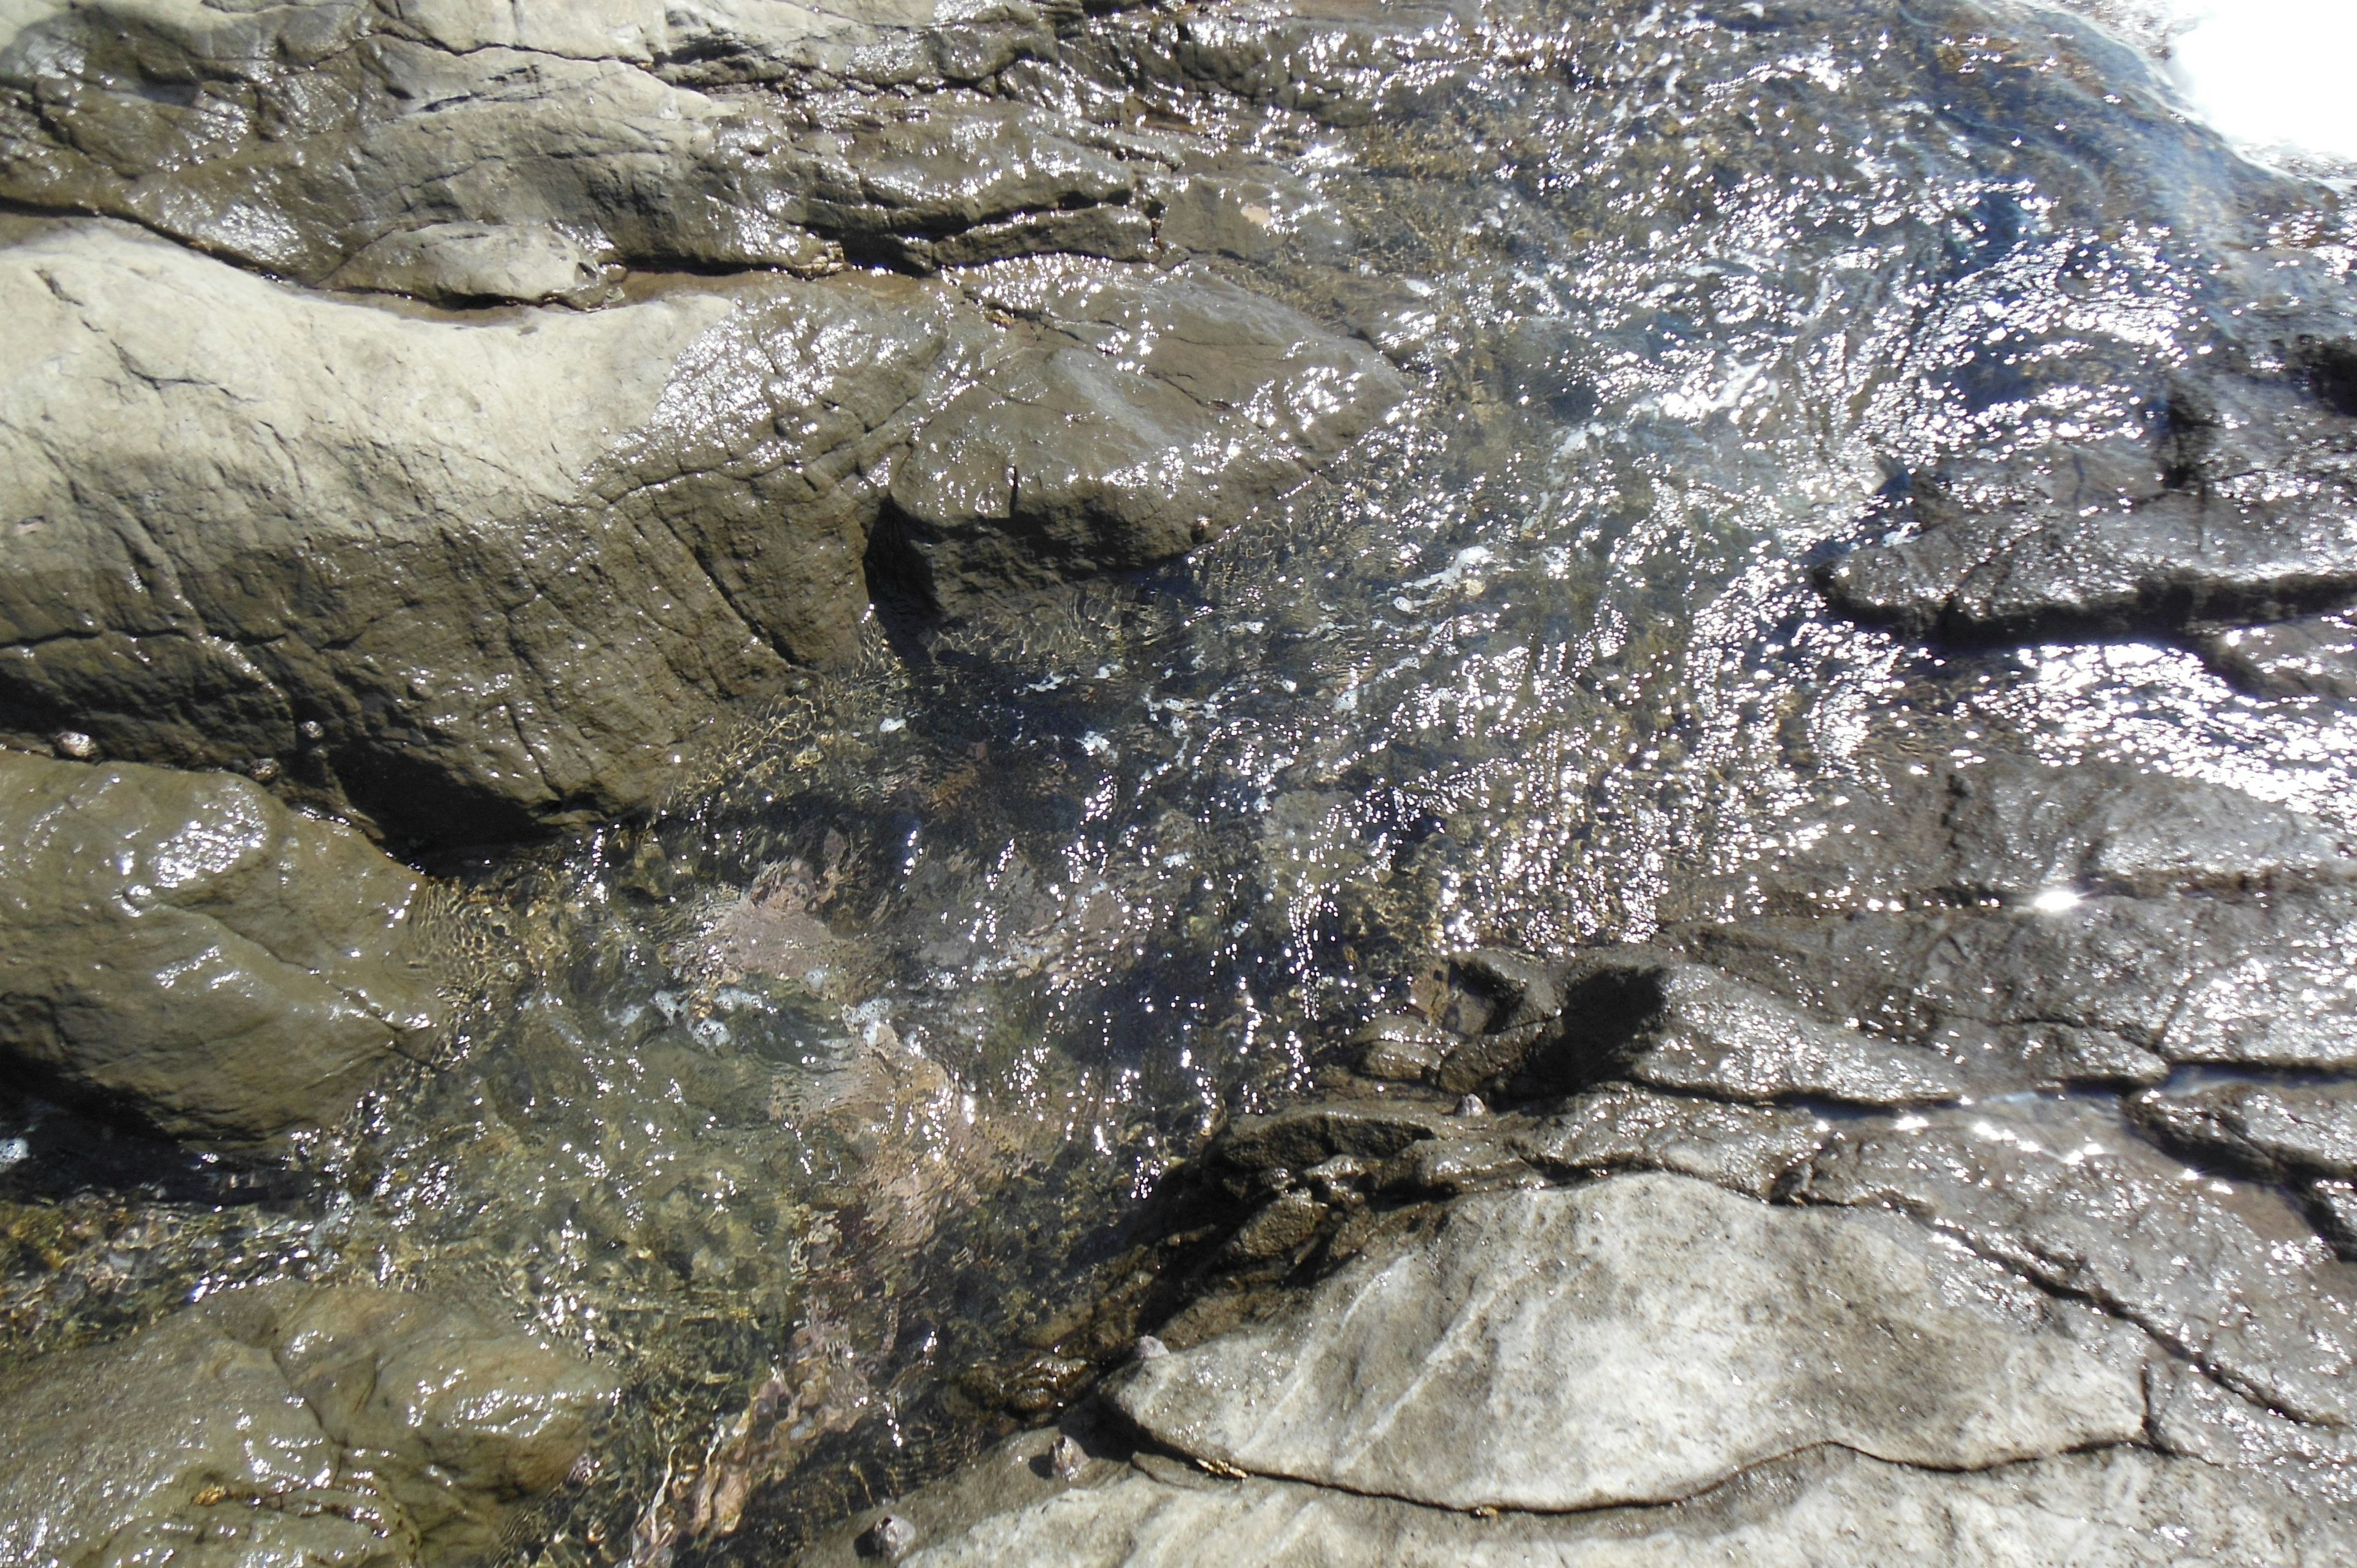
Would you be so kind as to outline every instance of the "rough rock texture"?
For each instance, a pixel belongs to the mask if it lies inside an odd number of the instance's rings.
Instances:
[[[1691,1568],[1734,1563],[1772,1568],[1858,1568],[1932,1559],[1963,1568],[2140,1568],[2192,1562],[2321,1567],[2341,1561],[2357,1541],[2334,1509],[2199,1463],[2126,1450],[2059,1457],[1962,1476],[1921,1470],[1820,1449],[1674,1507],[1483,1518],[1275,1480],[1223,1481],[1170,1467],[1111,1467],[1070,1490],[1039,1485],[1025,1464],[986,1459],[994,1487],[988,1498],[943,1490],[896,1505],[916,1536],[911,1568],[1021,1563],[1041,1568],[1177,1568],[1212,1561],[1318,1568],[1380,1563],[1407,1568]],[[843,1530],[799,1560],[813,1568],[863,1562],[860,1532]]]
[[[1233,524],[1266,499],[1293,488],[1374,422],[1401,394],[1397,374],[1366,344],[1333,337],[1293,310],[1210,277],[1184,274],[1147,281],[1016,263],[967,283],[983,301],[1038,323],[1037,339],[995,361],[928,426],[895,475],[891,496],[921,589],[944,607],[965,607],[1007,589],[1168,560]]]
[[[490,6],[436,0],[332,0],[256,7],[128,0],[122,5],[18,7],[0,40],[0,194],[25,203],[128,217],[200,248],[306,282],[404,290],[434,299],[544,298],[599,290],[611,265],[823,269],[853,254],[927,267],[1053,249],[1132,258],[1151,243],[1140,182],[1161,169],[1139,144],[1031,107],[948,90],[1054,48],[1041,15],[1021,0],[970,7],[846,0],[828,7],[728,3],[663,6],[635,0]]]
[[[1893,1461],[1969,1469],[2136,1436],[2144,1422],[2138,1382],[2056,1335],[2029,1333],[1968,1302],[1992,1286],[1969,1266],[1944,1268],[1871,1227],[1761,1205],[1685,1177],[1641,1174],[1577,1188],[1464,1197],[1428,1240],[1395,1255],[1361,1259],[1310,1293],[1296,1315],[1140,1364],[1112,1397],[1146,1434],[1186,1454],[1243,1469],[1447,1507],[1557,1510],[1686,1498],[1760,1461],[1828,1441]]]
[[[2357,1064],[2357,990],[2315,985],[2314,975],[2340,972],[2357,926],[2357,860],[2339,836],[2297,813],[2222,786],[2092,763],[2064,769],[1995,754],[1929,768],[1906,757],[1785,830],[1795,846],[1688,896],[1697,905],[1723,896],[1757,910],[1734,919],[1670,919],[1648,946],[1599,950],[1553,964],[1490,950],[1460,959],[1460,989],[1473,998],[1439,1024],[1398,1019],[1367,1032],[1361,1070],[1512,1102],[1618,1079],[1733,1101],[1809,1099],[1872,1106],[1938,1102],[1967,1093],[2081,1083],[2157,1085],[2176,1063],[2336,1070]]]
[[[2222,787],[2091,764],[2059,769],[1998,752],[1965,767],[1888,768],[1787,829],[1807,847],[1744,868],[1762,912],[1736,920],[1674,921],[1655,941],[1763,989],[1818,1018],[1842,1018],[1879,1037],[1932,1046],[1986,1083],[2158,1082],[2171,1063],[2332,1069],[2357,1064],[2357,993],[2314,979],[2342,972],[2357,913],[2348,845],[2298,814]]]
[[[2357,698],[2357,622],[2347,613],[2297,618],[2272,624],[2215,631],[2196,638],[2193,644],[2212,669],[2240,688],[2261,696],[2319,696],[2344,700]]]
[[[697,556],[735,566],[727,512],[757,513],[765,483],[834,500],[832,481],[856,468],[863,421],[914,396],[933,351],[922,302],[770,286],[735,299],[700,291],[592,316],[455,325],[301,295],[172,247],[84,227],[0,252],[0,294],[12,317],[0,435],[9,530],[0,604],[0,724],[32,737],[67,727],[93,736],[102,754],[198,767],[268,764],[349,800],[396,833],[457,841],[511,833],[540,818],[625,811],[654,798],[665,753],[719,697],[755,688],[783,663]],[[768,628],[785,649],[813,657],[839,645],[857,608],[857,519],[770,521],[799,569],[764,593],[806,613]],[[812,338],[854,336],[862,370],[915,362],[906,381],[871,373],[837,400],[830,365],[804,358]],[[811,438],[782,438],[770,427],[781,406],[819,415]],[[708,522],[692,490],[737,492]],[[694,375],[698,364],[732,366],[727,380]]]
[[[1883,1205],[1917,1217],[2058,1294],[2081,1298],[2139,1326],[2171,1351],[2257,1404],[2297,1421],[2336,1429],[2357,1423],[2357,1276],[2277,1197],[2201,1182],[2127,1133],[2109,1111],[2063,1101],[2028,1114],[2011,1108],[1943,1112],[1838,1134],[1811,1165],[1803,1192],[1812,1202]]]
[[[1832,1130],[1832,1123],[1808,1110],[1727,1104],[1678,1098],[1631,1085],[1615,1085],[1573,1098],[1555,1113],[1501,1122],[1533,1121],[1528,1128],[1514,1127],[1506,1135],[1511,1147],[1532,1166],[1555,1173],[1663,1170],[1695,1176],[1756,1198],[1767,1198],[1783,1176],[1813,1157]]]
[[[2274,355],[2274,362],[2174,381],[2158,399],[2142,441],[2130,437],[1958,464],[1953,472],[1921,475],[1912,486],[1900,540],[1866,546],[1829,566],[1822,580],[1837,608],[1914,634],[1980,639],[2154,631],[2190,635],[2219,624],[2265,624],[2357,595],[2357,494],[2350,485],[2348,455],[2357,448],[2357,410],[2349,398],[2350,344],[2313,342],[2236,349],[2235,358]]]
[[[436,1011],[432,980],[414,956],[409,918],[418,881],[350,829],[296,815],[247,779],[116,764],[88,766],[0,751],[0,1050],[59,1091],[107,1101],[176,1134],[234,1144],[336,1121],[400,1052],[424,1053]]]
[[[0,1395],[0,1562],[81,1567],[150,1560],[225,1564],[283,1561],[348,1564],[401,1564],[455,1560],[498,1546],[502,1506],[557,1483],[576,1460],[614,1391],[607,1375],[458,1302],[352,1285],[321,1288],[276,1283],[222,1294],[113,1346],[61,1353],[15,1370]]]
[[[1296,313],[1213,282],[1156,273],[1028,277],[1042,321],[994,328],[973,299],[942,285],[869,275],[687,285],[597,314],[432,320],[295,293],[172,247],[85,224],[0,251],[0,299],[17,326],[0,348],[0,729],[30,745],[70,728],[116,757],[267,772],[405,841],[463,844],[646,808],[661,797],[673,749],[722,702],[774,686],[790,666],[846,658],[868,596],[861,562],[887,487],[944,556],[935,584],[985,588],[1162,559],[1299,480],[1397,395],[1389,370]],[[1041,374],[1085,392],[1058,411],[1022,402]]]
[[[2357,1178],[2357,1096],[2348,1088],[2298,1087],[2232,1082],[2210,1085],[2179,1094],[2147,1093],[2129,1101],[2130,1115],[2168,1144],[2222,1161],[2237,1169],[2276,1180],[2309,1176]]]
[[[1927,1052],[1891,1045],[1812,1019],[1772,996],[1671,955],[1637,949],[1603,953],[1577,963],[1552,983],[1561,1009],[1548,1021],[1484,1035],[1453,1051],[1440,1065],[1437,1080],[1447,1090],[1502,1090],[1527,1098],[1617,1074],[1668,1090],[1759,1101],[1802,1095],[1862,1104],[1897,1104],[1949,1099],[1963,1091],[1966,1082],[1953,1065]]]

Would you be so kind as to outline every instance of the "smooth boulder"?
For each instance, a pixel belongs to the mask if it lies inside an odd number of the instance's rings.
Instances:
[[[283,1283],[223,1293],[113,1345],[59,1352],[12,1370],[0,1394],[0,1562],[72,1565],[160,1561],[221,1564],[292,1562],[389,1568],[466,1559],[498,1550],[507,1506],[558,1483],[577,1460],[615,1391],[611,1375],[464,1301],[350,1284],[322,1288]]]
[[[215,1143],[243,1144],[337,1121],[395,1060],[428,1050],[438,1004],[409,919],[421,887],[416,876],[348,828],[296,814],[247,779],[117,764],[81,765],[0,750],[0,1052],[59,1092],[125,1109],[167,1133]]]

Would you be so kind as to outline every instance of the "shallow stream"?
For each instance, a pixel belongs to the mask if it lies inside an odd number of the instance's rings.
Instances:
[[[861,661],[710,736],[659,819],[494,862],[450,865],[432,912],[468,1006],[441,1062],[285,1171],[240,1171],[116,1143],[40,1106],[16,1107],[0,1328],[15,1352],[100,1337],[222,1283],[280,1273],[473,1281],[621,1369],[629,1392],[592,1465],[511,1532],[515,1563],[647,1560],[773,1562],[833,1516],[906,1490],[1076,1388],[1088,1369],[1024,1359],[1128,1244],[1145,1198],[1222,1118],[1308,1088],[1367,1016],[1425,1000],[1448,953],[1489,942],[1548,953],[1758,907],[1745,872],[1847,787],[1869,737],[1945,759],[1988,746],[2223,781],[2357,833],[2357,714],[2334,699],[2244,696],[2183,648],[2137,641],[1937,651],[1834,615],[1811,572],[1883,529],[1910,475],[2142,428],[2169,372],[2239,338],[2248,310],[2296,323],[2341,317],[2357,238],[2330,180],[2249,160],[2180,108],[2147,55],[2074,15],[1957,3],[1392,7],[1383,48],[1292,62],[1331,90],[1314,113],[1139,76],[1124,38],[1182,20],[1149,12],[1096,19],[1028,91],[1073,113],[1211,133],[1271,192],[1222,269],[1377,343],[1414,383],[1390,422],[1309,485],[1171,568],[942,624],[894,598],[888,549]],[[661,1517],[724,1457],[748,1478],[701,1533]],[[766,1397],[748,1444],[726,1426]]]

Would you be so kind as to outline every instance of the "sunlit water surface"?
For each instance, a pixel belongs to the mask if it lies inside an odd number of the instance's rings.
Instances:
[[[1294,172],[1356,232],[1347,257],[1216,264],[1377,340],[1417,384],[1394,421],[1308,488],[1159,575],[1076,589],[994,624],[936,628],[878,617],[862,665],[731,725],[692,757],[662,818],[471,874],[433,913],[474,998],[444,1064],[292,1176],[140,1169],[147,1193],[19,1164],[5,1326],[27,1349],[113,1331],[221,1283],[285,1272],[470,1282],[614,1360],[630,1391],[595,1466],[517,1530],[518,1560],[613,1561],[655,1494],[773,1374],[791,1405],[740,1527],[681,1552],[765,1561],[834,1511],[891,1495],[964,1455],[1010,1416],[966,1386],[1079,1296],[1159,1176],[1223,1116],[1305,1088],[1359,1020],[1404,1000],[1448,951],[1494,940],[1543,951],[1646,934],[1663,918],[1742,913],[1740,868],[1846,780],[1862,746],[1910,729],[1943,753],[2000,744],[2061,762],[2100,757],[2231,783],[2357,831],[2357,724],[2338,705],[2239,697],[2182,650],[2144,644],[1937,655],[1828,616],[1810,567],[1875,532],[1892,477],[1964,451],[1999,455],[2141,424],[2156,369],[2193,360],[2261,275],[2340,289],[2353,254],[2330,191],[2249,166],[2167,99],[2139,50],[2048,12],[1826,5],[1566,7],[1435,29],[1367,87],[1352,126],[1118,82],[1108,44],[1042,90],[1092,113],[1176,115]]]

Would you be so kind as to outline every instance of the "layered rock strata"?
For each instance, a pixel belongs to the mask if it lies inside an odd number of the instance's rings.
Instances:
[[[1888,756],[1889,777],[1822,807],[1853,832],[1795,831],[1789,852],[1742,867],[1758,915],[1668,923],[1652,941],[1551,961],[1496,950],[1462,956],[1448,998],[1360,1032],[1360,1069],[1303,1104],[1232,1122],[1181,1185],[1230,1207],[1140,1322],[1154,1336],[1063,1423],[1071,1454],[1017,1442],[1002,1460],[1026,1496],[984,1495],[966,1476],[849,1522],[805,1560],[836,1562],[890,1523],[911,1562],[1177,1563],[1232,1550],[1275,1563],[1393,1562],[1846,1562],[1938,1550],[1964,1563],[2175,1563],[2192,1530],[2229,1560],[2327,1562],[2353,1545],[2339,1509],[2357,1459],[2346,1383],[2357,1358],[2357,1271],[2341,1256],[2350,1093],[2340,1081],[2175,1080],[2171,1067],[2346,1069],[2338,1003],[2310,989],[2287,933],[2344,953],[2352,855],[2316,822],[2214,785],[1989,754],[1931,769],[1910,749]],[[1179,1236],[1201,1235],[1202,1200],[1173,1209]]]

